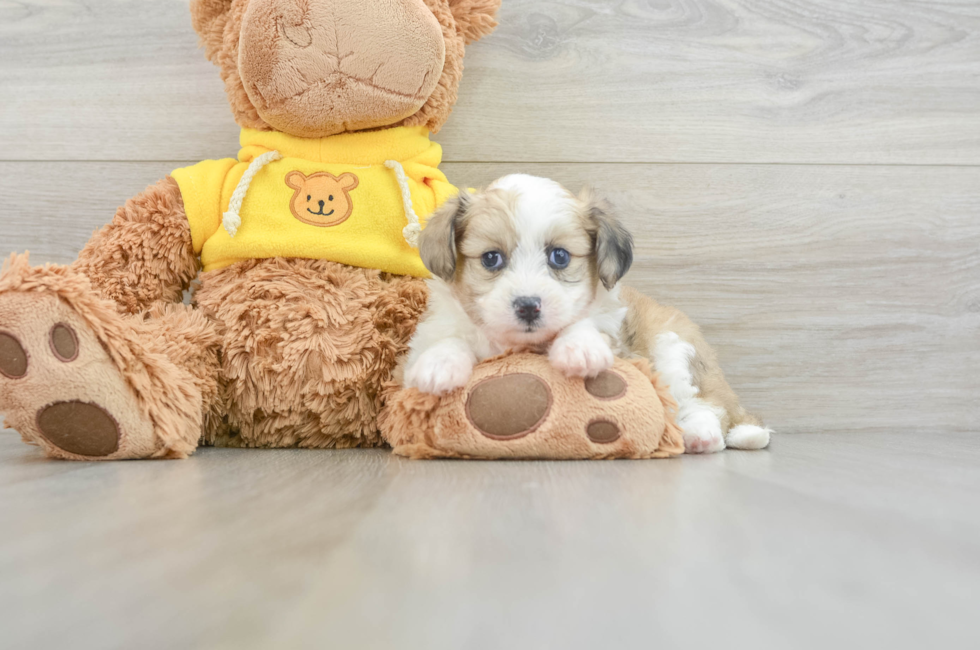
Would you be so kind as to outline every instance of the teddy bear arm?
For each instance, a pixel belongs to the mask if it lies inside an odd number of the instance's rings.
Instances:
[[[73,268],[85,275],[104,296],[114,301],[126,312],[137,313],[159,302],[180,302],[183,294],[200,270],[200,263],[193,246],[190,228],[177,182],[169,176],[128,201],[117,212],[112,222],[97,232],[82,250]]]
[[[511,353],[479,363],[466,387],[440,397],[424,394],[413,388],[391,388],[378,424],[386,441],[393,447],[395,453],[415,458],[516,458],[563,459],[666,458],[684,453],[682,434],[675,422],[676,405],[666,385],[650,369],[648,364],[616,359],[612,368],[588,379],[567,377],[540,354]]]

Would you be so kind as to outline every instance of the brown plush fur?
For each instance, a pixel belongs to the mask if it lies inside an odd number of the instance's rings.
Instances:
[[[277,259],[246,261],[205,275],[196,297],[200,310],[177,304],[158,303],[136,316],[121,314],[118,305],[100,297],[86,278],[69,267],[29,267],[26,256],[13,256],[0,277],[0,309],[12,292],[43,292],[64,300],[92,331],[133,390],[133,397],[152,423],[155,440],[150,454],[146,444],[125,448],[109,459],[128,457],[127,452],[136,450],[136,457],[181,458],[192,452],[201,436],[206,443],[250,447],[346,447],[382,445],[376,421],[380,406],[380,389],[389,379],[399,356],[403,355],[427,299],[423,281],[319,260]],[[16,413],[7,421],[34,443],[40,438],[30,425],[30,412],[21,417]],[[47,445],[48,452],[63,459],[74,456]],[[92,402],[101,402],[98,386],[92,386]],[[44,321],[38,325],[43,330],[54,324]]]
[[[613,459],[618,458],[667,458],[684,453],[682,433],[674,421],[676,405],[667,388],[651,371],[646,360],[626,361],[619,358],[611,371],[629,382],[625,395],[612,399],[599,399],[588,393],[582,380],[566,380],[542,355],[523,353],[505,355],[479,364],[467,385],[441,398],[391,384],[386,407],[379,421],[383,434],[396,453],[413,458]],[[523,402],[519,397],[509,410],[528,408],[548,411],[543,420],[528,435],[508,440],[493,439],[479,432],[466,405],[476,388],[492,377],[507,380],[518,374],[540,377],[550,388],[550,405]],[[586,434],[587,427],[598,420],[614,421],[622,432],[614,442],[594,443]]]
[[[223,401],[227,409],[228,427],[240,435],[229,444],[253,447],[337,447],[376,446],[382,443],[376,426],[380,387],[389,379],[397,358],[403,354],[425,304],[427,293],[423,281],[320,260],[278,259],[247,261],[204,275],[196,298],[200,308],[221,324]],[[218,431],[207,431],[209,441],[219,440]]]
[[[464,37],[467,45],[491,34],[497,26],[497,22],[494,17],[501,4],[501,0],[449,0],[449,5],[455,21],[457,29]],[[434,5],[429,4],[430,8]]]
[[[116,302],[119,307],[129,313],[137,313],[158,301],[178,302],[200,270],[200,264],[193,250],[189,225],[178,185],[172,178],[168,177],[121,206],[112,222],[98,231],[86,245],[72,266],[75,271],[89,278],[105,297]]]

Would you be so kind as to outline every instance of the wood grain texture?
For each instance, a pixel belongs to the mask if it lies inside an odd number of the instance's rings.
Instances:
[[[521,171],[550,176],[576,189],[589,182],[613,202],[636,237],[636,263],[626,281],[662,301],[683,308],[702,328],[719,351],[725,371],[746,405],[783,432],[889,430],[898,428],[922,431],[976,431],[980,410],[980,258],[980,173],[974,168],[716,165],[627,165],[532,164],[517,166]],[[179,163],[0,163],[0,194],[7,201],[0,236],[6,250],[33,250],[32,262],[71,262],[92,232],[110,219],[116,205],[172,170]],[[479,186],[516,169],[512,164],[446,164],[448,177],[462,186]],[[31,187],[35,178],[59,178],[59,184]]]
[[[980,581],[980,453],[971,434],[930,438],[909,430],[882,434],[779,436],[768,452],[735,452],[662,461],[592,463],[407,461],[381,451],[205,450],[185,462],[95,463],[49,462],[11,435],[0,435],[0,629],[8,649],[337,648],[473,649],[496,648],[733,648],[774,649],[976,647],[980,640],[973,618]]]
[[[0,647],[7,648],[453,648],[683,648],[978,647],[974,606],[980,589],[980,453],[976,444],[980,407],[980,5],[974,0],[504,0],[499,31],[470,49],[458,107],[442,134],[448,176],[462,187],[519,171],[551,176],[574,188],[590,182],[613,201],[637,238],[637,263],[627,281],[700,321],[743,401],[779,431],[770,450],[650,462],[552,463],[409,462],[380,451],[204,450],[188,461],[96,464],[49,462],[10,431],[0,431]],[[34,262],[68,263],[122,202],[182,164],[236,154],[238,138],[217,72],[196,48],[185,0],[0,0],[0,253],[31,248]]]
[[[457,112],[439,137],[452,161],[761,162],[938,164],[980,164],[980,5],[973,0],[922,2],[915,0],[768,0],[504,0],[499,31],[470,49]],[[0,4],[0,159],[9,160],[200,160],[233,148],[237,137],[217,73],[196,49],[185,0],[140,1],[22,0]]]

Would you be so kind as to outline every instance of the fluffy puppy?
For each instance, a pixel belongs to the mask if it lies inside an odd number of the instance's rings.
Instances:
[[[420,239],[421,258],[434,277],[429,282],[431,293],[427,310],[412,340],[403,383],[427,393],[442,394],[466,384],[477,362],[515,348],[547,353],[552,364],[569,376],[594,376],[613,365],[614,356],[645,356],[666,381],[679,406],[678,417],[688,453],[712,453],[726,448],[759,449],[768,445],[770,431],[739,405],[738,399],[726,381],[714,353],[695,324],[681,312],[618,284],[632,264],[632,238],[606,207],[586,193],[578,198],[552,180],[523,175],[502,177],[477,196],[462,192],[431,217]]]

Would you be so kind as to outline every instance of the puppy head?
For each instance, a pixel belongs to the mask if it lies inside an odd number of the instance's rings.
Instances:
[[[532,346],[549,341],[563,329],[586,316],[599,291],[611,290],[632,264],[632,238],[604,204],[596,201],[589,191],[577,198],[553,180],[514,174],[495,181],[487,190],[475,196],[462,192],[431,217],[422,234],[420,249],[423,262],[434,275],[448,283],[469,316],[492,340],[509,347]]]

